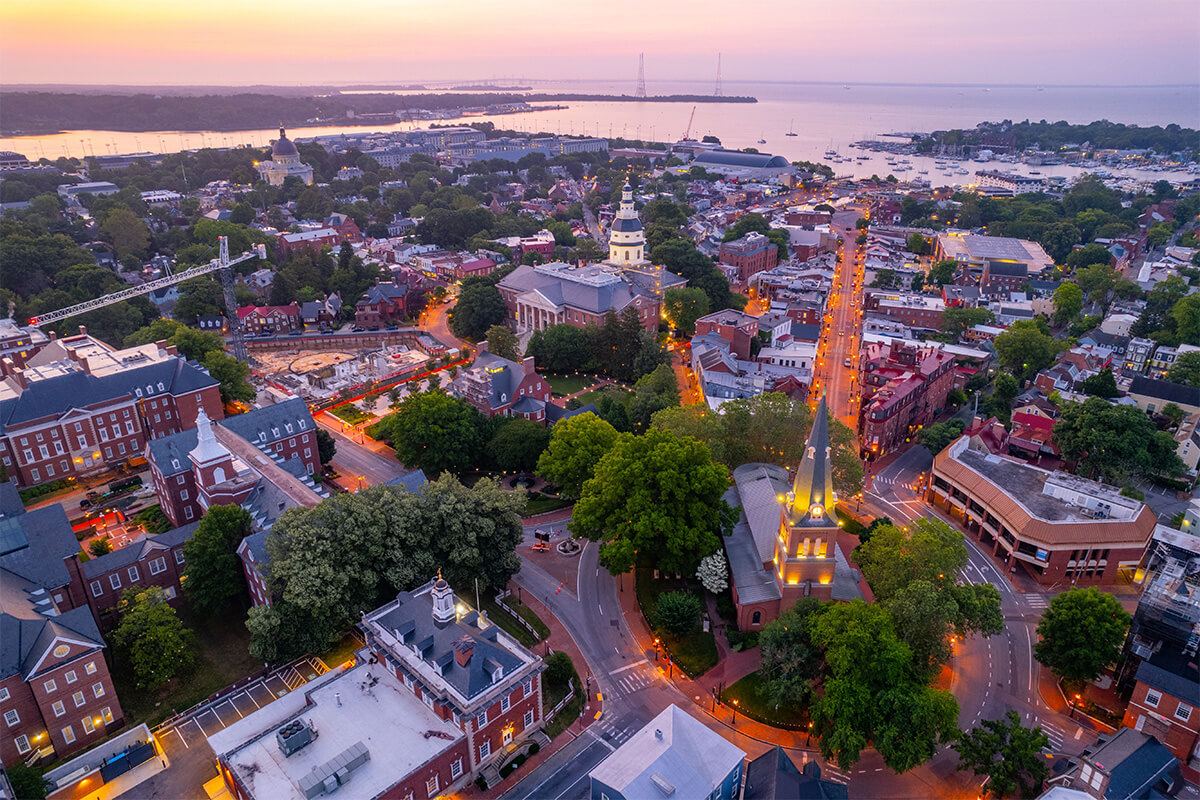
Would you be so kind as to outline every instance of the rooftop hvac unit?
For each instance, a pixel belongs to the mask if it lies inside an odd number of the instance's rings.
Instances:
[[[295,720],[279,729],[276,734],[277,743],[285,757],[289,757],[313,741],[315,737],[312,729],[299,720]]]

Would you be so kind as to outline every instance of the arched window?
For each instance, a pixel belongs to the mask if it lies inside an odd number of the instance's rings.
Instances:
[[[752,625],[757,625],[761,624],[761,611],[754,611],[752,615]]]
[[[214,469],[213,475],[214,485],[222,483],[226,480],[226,476],[223,467],[218,467]]]
[[[626,250],[625,253],[625,259],[627,262],[630,258],[630,254],[628,250]]]

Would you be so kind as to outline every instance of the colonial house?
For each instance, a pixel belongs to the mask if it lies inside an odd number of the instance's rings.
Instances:
[[[550,384],[536,372],[534,357],[526,357],[520,364],[489,352],[486,342],[480,342],[475,363],[468,367],[461,368],[449,387],[451,394],[461,398],[490,418],[500,416],[517,416],[545,423],[551,392]]]

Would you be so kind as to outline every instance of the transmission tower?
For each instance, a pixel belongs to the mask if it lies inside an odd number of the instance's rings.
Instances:
[[[637,82],[635,93],[635,97],[645,98],[647,95],[644,71],[644,52],[639,55],[639,62]]]
[[[719,97],[723,96],[721,58],[721,54],[719,51],[718,56],[718,61],[714,96]]]

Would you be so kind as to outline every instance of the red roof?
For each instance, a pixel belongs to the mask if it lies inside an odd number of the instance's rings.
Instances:
[[[299,305],[294,304],[283,306],[261,306],[263,307],[249,306],[242,307],[237,310],[238,319],[243,319],[251,314],[256,312],[263,316],[269,315],[273,312],[278,312],[286,316],[290,316],[299,317],[300,313]]]

